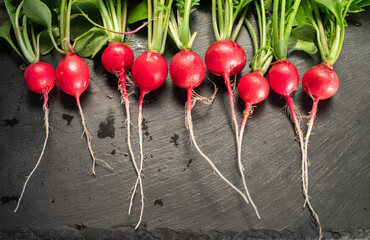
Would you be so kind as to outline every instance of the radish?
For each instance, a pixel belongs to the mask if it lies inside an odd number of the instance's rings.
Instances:
[[[304,150],[305,155],[302,161],[302,184],[303,194],[305,198],[304,207],[307,203],[308,208],[317,222],[319,229],[319,237],[322,238],[322,227],[318,215],[313,208],[310,199],[308,192],[308,146],[309,138],[311,134],[315,117],[316,117],[319,101],[327,99],[333,96],[337,91],[339,87],[339,79],[333,68],[333,65],[339,56],[343,43],[346,23],[345,18],[348,13],[363,11],[363,7],[370,5],[370,3],[365,1],[337,1],[333,0],[323,1],[311,1],[303,0],[302,5],[300,9],[304,17],[297,18],[300,24],[310,24],[315,28],[317,39],[317,44],[321,54],[322,63],[310,68],[304,75],[302,79],[302,85],[304,90],[313,100],[313,104],[309,119],[307,132],[305,137]],[[322,22],[321,14],[325,14],[326,20]]]
[[[142,107],[145,95],[149,92],[158,88],[163,84],[167,77],[168,71],[168,66],[166,61],[161,55],[164,51],[167,35],[170,12],[172,4],[172,0],[166,1],[162,0],[158,1],[147,0],[148,24],[148,51],[136,58],[132,66],[132,77],[135,83],[140,89],[138,121],[139,142],[140,154],[140,159],[139,168],[137,172],[137,179],[133,188],[129,209],[129,215],[131,212],[134,196],[139,184],[141,196],[141,207],[139,219],[135,227],[136,230],[140,225],[142,220],[144,207],[144,194],[141,175],[142,174],[144,158],[143,149],[143,140],[142,123],[143,119],[142,114]],[[135,8],[129,18],[129,24],[142,19],[137,16],[141,16],[143,14]],[[138,7],[141,8],[144,4],[139,4]]]
[[[14,212],[18,210],[29,180],[38,167],[44,154],[48,139],[49,133],[49,110],[47,106],[48,100],[48,93],[55,87],[55,71],[50,65],[44,62],[39,62],[40,52],[40,35],[44,32],[40,32],[36,36],[32,22],[28,22],[27,16],[23,14],[27,9],[27,4],[24,8],[24,3],[22,2],[17,6],[11,5],[15,3],[5,1],[5,5],[10,19],[10,21],[3,24],[0,28],[0,36],[5,38],[12,47],[23,60],[29,65],[24,72],[24,80],[28,88],[32,91],[43,96],[44,97],[42,108],[44,112],[45,137],[42,149],[39,157],[34,167],[28,176],[27,176],[20,195]],[[10,28],[13,27],[13,28],[17,42],[20,48],[20,52],[13,42],[10,33]],[[31,28],[31,38],[28,37],[28,28]],[[23,19],[22,25],[19,24],[19,19]]]
[[[90,80],[90,75],[88,67],[84,60],[80,57],[76,55],[74,50],[70,42],[70,17],[73,1],[67,0],[62,0],[60,4],[60,16],[59,14],[61,42],[62,50],[60,50],[65,56],[58,65],[56,71],[56,81],[60,89],[64,92],[75,97],[81,118],[81,122],[83,127],[83,131],[86,137],[88,147],[92,160],[91,175],[95,176],[95,166],[97,160],[105,164],[108,168],[113,169],[103,160],[96,158],[92,149],[92,138],[86,126],[85,117],[80,102],[80,96],[88,87]]]
[[[215,37],[217,41],[208,48],[205,55],[205,63],[210,72],[216,75],[224,78],[225,83],[229,97],[229,101],[233,125],[234,127],[237,151],[240,151],[239,142],[239,131],[234,104],[233,88],[229,77],[235,76],[241,72],[244,68],[246,63],[246,56],[244,51],[235,41],[245,18],[247,12],[246,7],[250,1],[246,0],[238,1],[220,1],[212,0],[212,20]],[[246,186],[243,168],[240,161],[238,161],[239,171],[242,177],[244,188]],[[240,12],[241,13],[239,21],[233,33],[232,31],[234,23],[237,18]]]
[[[245,190],[249,200],[255,211],[259,219],[260,217],[258,210],[251,197],[246,184],[245,177],[243,172],[244,170],[241,157],[243,135],[248,118],[253,112],[253,105],[257,104],[265,100],[268,96],[270,87],[268,81],[264,76],[273,58],[273,52],[271,46],[271,32],[266,20],[266,13],[265,9],[270,9],[269,3],[263,0],[258,1],[254,1],[255,9],[257,14],[259,30],[259,40],[260,44],[258,46],[258,41],[254,30],[248,19],[244,20],[252,36],[254,45],[255,53],[250,65],[251,71],[240,78],[238,85],[238,91],[240,98],[246,103],[243,120],[240,129],[238,147],[238,160],[239,170],[241,174]],[[242,16],[247,12],[248,8],[246,7],[243,11]]]
[[[44,153],[46,146],[49,134],[49,123],[48,119],[49,115],[49,110],[47,107],[48,97],[48,93],[52,90],[55,85],[55,72],[53,68],[49,64],[42,62],[35,62],[26,68],[24,75],[24,79],[26,84],[30,90],[38,94],[42,94],[44,99],[43,106],[45,127],[45,133],[46,133],[44,142],[42,150],[38,160],[35,166],[31,172],[27,177],[25,182],[20,196],[18,200],[17,205],[14,211],[15,212],[17,211],[20,205],[21,200],[25,191],[25,189],[30,178],[36,170],[40,163]]]
[[[272,89],[277,93],[285,97],[289,108],[292,119],[294,123],[296,132],[298,135],[300,143],[302,158],[302,160],[304,155],[303,142],[303,134],[300,127],[300,123],[295,111],[297,111],[291,97],[291,95],[297,87],[299,83],[299,74],[297,69],[294,64],[291,63],[286,59],[289,41],[291,35],[293,23],[301,1],[297,0],[288,2],[288,4],[293,4],[286,6],[287,2],[285,0],[281,1],[273,1],[272,32],[273,39],[272,46],[275,51],[275,57],[277,61],[273,63],[268,73],[268,80]],[[290,14],[286,14],[286,10],[290,8]]]
[[[169,34],[181,51],[174,56],[170,64],[170,74],[173,81],[177,87],[187,90],[186,117],[185,125],[189,131],[191,140],[199,154],[203,157],[212,168],[219,176],[223,180],[242,196],[244,200],[248,203],[248,200],[242,192],[228,180],[223,175],[209,158],[199,147],[195,139],[191,114],[191,109],[197,100],[201,100],[206,103],[211,103],[217,91],[217,88],[211,99],[206,99],[199,96],[195,93],[193,89],[199,86],[203,80],[205,75],[205,65],[201,57],[196,53],[191,50],[192,44],[196,35],[196,31],[192,36],[190,32],[189,25],[190,12],[194,11],[193,6],[198,5],[198,1],[184,0],[186,1],[177,1],[177,3],[184,7],[178,7],[177,14],[177,20],[173,11],[171,13],[169,28]],[[193,95],[196,96],[193,103]]]

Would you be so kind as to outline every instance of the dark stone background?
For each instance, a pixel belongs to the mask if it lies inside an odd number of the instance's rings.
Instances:
[[[23,183],[39,156],[44,138],[42,103],[40,96],[29,91],[23,81],[22,61],[4,40],[0,40],[0,122],[0,238],[49,238],[180,239],[317,238],[318,232],[307,209],[303,209],[300,176],[300,149],[295,137],[292,123],[284,110],[285,100],[271,92],[267,100],[257,106],[247,125],[243,145],[243,159],[251,195],[259,209],[262,219],[258,220],[251,206],[245,204],[239,196],[218,178],[190,144],[188,133],[184,125],[185,92],[175,87],[169,77],[161,88],[147,95],[143,113],[145,120],[144,152],[146,157],[144,186],[146,203],[142,226],[136,232],[132,229],[138,218],[140,204],[137,197],[131,217],[127,215],[129,192],[135,181],[135,175],[127,150],[124,108],[120,101],[116,78],[103,69],[99,54],[93,60],[85,59],[91,71],[90,87],[80,98],[87,120],[87,125],[93,137],[93,146],[96,156],[108,162],[115,170],[110,171],[98,164],[96,177],[90,176],[91,159],[86,147],[85,137],[81,139],[82,127],[74,98],[63,93],[56,87],[50,94],[50,124],[52,128],[45,154],[39,167],[31,179],[18,212],[13,213]],[[309,150],[311,166],[309,170],[311,201],[325,229],[324,237],[348,239],[370,237],[370,205],[369,121],[370,114],[369,62],[370,12],[366,11],[349,17],[342,52],[334,67],[340,79],[340,89],[332,99],[320,102]],[[236,164],[236,149],[231,124],[227,93],[222,79],[213,76],[208,72],[207,77],[216,82],[219,90],[212,106],[197,102],[193,111],[195,134],[200,146],[231,182],[242,188]],[[192,29],[198,32],[193,49],[203,57],[208,46],[214,41],[210,9],[204,1],[201,7],[193,14]],[[312,66],[320,62],[319,55],[311,56],[295,50],[289,58],[297,67],[301,76]],[[139,34],[127,36],[126,41],[131,43],[136,57],[147,50],[146,31],[142,30]],[[303,115],[307,115],[313,103],[299,85],[294,94],[294,100]],[[247,30],[243,28],[237,41],[245,50],[249,64],[253,54],[251,40]],[[136,126],[138,95],[137,88],[130,97],[132,117]],[[204,96],[212,95],[212,84],[206,81],[195,91]],[[168,62],[177,51],[169,38],[164,56]],[[56,67],[62,56],[54,52],[42,59]],[[243,104],[236,93],[238,121],[241,122]],[[131,141],[138,156],[138,137],[133,127],[134,135]],[[1,23],[7,18],[2,0],[0,6]],[[243,75],[250,70],[246,66]],[[306,132],[306,124],[301,125]]]

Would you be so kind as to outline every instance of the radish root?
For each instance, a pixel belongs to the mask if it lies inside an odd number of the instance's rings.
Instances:
[[[194,136],[192,119],[191,115],[192,101],[192,90],[193,89],[189,88],[187,94],[187,106],[186,119],[187,121],[185,122],[186,126],[189,130],[191,141],[194,145],[199,154],[202,156],[213,169],[215,173],[217,173],[219,177],[231,187],[238,193],[240,194],[246,203],[250,203],[244,193],[241,191],[222,175],[222,174],[217,168],[211,160],[202,152],[197,143]]]
[[[91,175],[95,176],[95,167],[96,161],[98,161],[104,163],[106,167],[107,167],[112,170],[114,169],[107,163],[103,160],[96,158],[92,149],[92,143],[91,145],[92,140],[91,136],[87,129],[85,122],[85,117],[83,112],[81,106],[79,98],[76,98],[77,103],[79,110],[80,115],[81,117],[81,121],[83,128],[83,133],[85,134],[87,141],[89,151],[93,161],[92,166]]]
[[[317,214],[313,208],[310,202],[308,192],[308,153],[307,155],[308,149],[309,138],[310,136],[312,131],[314,120],[316,116],[319,99],[315,99],[313,105],[310,115],[310,119],[308,125],[307,133],[306,134],[304,148],[305,156],[304,167],[302,163],[302,168],[304,171],[302,174],[302,181],[304,177],[303,186],[303,187],[305,198],[305,202],[304,206],[307,205],[309,209],[316,221],[319,228],[319,234],[320,234],[319,238],[320,240],[323,236],[323,232],[322,228],[323,228],[320,222],[319,218]]]
[[[140,212],[139,219],[135,228],[136,229],[141,225],[144,208],[145,203],[143,202],[145,201],[142,182],[142,172],[144,159],[143,152],[143,143],[142,122],[143,121],[142,114],[142,107],[144,99],[146,92],[141,91],[140,94],[139,102],[138,123],[139,138],[140,156],[140,164],[138,169],[136,163],[134,164],[136,165],[135,169],[137,174],[137,178],[134,186],[132,191],[128,213],[130,216],[133,203],[133,200],[138,186],[139,184],[141,196],[141,207]]]
[[[25,190],[29,180],[33,174],[36,170],[40,163],[44,153],[46,147],[49,134],[49,119],[48,121],[49,115],[49,110],[47,107],[48,98],[48,94],[46,91],[43,93],[44,101],[43,106],[42,108],[44,112],[44,116],[45,134],[45,138],[44,142],[43,147],[38,160],[36,164],[31,172],[27,177],[25,183],[24,183],[22,191],[17,203],[17,205],[14,211],[14,214],[19,209],[20,203],[24,194]]]
[[[121,93],[121,99],[125,104],[126,113],[127,119],[126,118],[127,128],[127,140],[129,152],[131,157],[134,168],[138,176],[137,180],[131,192],[129,209],[128,212],[128,216],[129,214],[130,216],[133,203],[135,193],[136,193],[138,183],[141,190],[142,202],[140,217],[138,224],[135,227],[136,230],[139,226],[141,222],[143,212],[144,204],[144,199],[142,183],[141,176],[141,172],[142,170],[138,168],[132,148],[130,139],[131,137],[131,124],[129,108],[129,100],[127,91],[126,87],[125,76],[125,74],[123,73],[119,75],[119,89]],[[141,128],[141,121],[139,121],[140,126],[138,127]]]
[[[240,130],[238,147],[238,163],[239,169],[242,179],[245,190],[248,198],[255,211],[258,218],[261,219],[258,210],[256,206],[251,198],[246,182],[244,172],[244,168],[242,164],[241,155],[241,148],[243,136],[245,128],[247,121],[248,118],[253,111],[252,107],[250,104],[246,104],[246,108],[244,112],[244,115]]]

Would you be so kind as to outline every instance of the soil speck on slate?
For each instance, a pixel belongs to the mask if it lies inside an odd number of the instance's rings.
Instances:
[[[99,127],[98,134],[97,134],[99,138],[104,138],[109,137],[114,138],[115,136],[115,131],[114,122],[115,120],[113,116],[108,116],[105,121],[102,121],[99,125]]]
[[[149,121],[148,121],[144,118],[143,117],[142,128],[144,135],[148,138],[148,142],[149,141],[153,140],[152,136],[150,134],[148,126]]]
[[[174,134],[174,136],[172,136],[170,142],[174,143],[174,147],[175,145],[176,147],[180,144],[178,143],[179,135],[178,134]]]
[[[64,114],[62,115],[62,119],[63,119],[67,121],[67,125],[70,125],[72,120],[73,120],[73,116],[68,114]]]
[[[183,171],[184,172],[188,167],[189,168],[191,163],[192,163],[193,160],[191,158],[188,162],[187,167],[186,165],[187,168],[184,168]]]
[[[116,152],[116,150],[112,150],[111,153],[111,155],[114,155]]]
[[[6,204],[12,201],[17,201],[19,197],[14,195],[10,197],[8,196],[2,196],[1,199],[2,203],[5,204]]]
[[[76,224],[76,228],[77,230],[81,230],[87,227],[83,224]]]
[[[11,119],[5,119],[5,125],[3,126],[7,127],[5,126],[10,126],[11,128],[15,126],[15,125],[19,123],[19,121],[15,118]]]
[[[160,207],[163,207],[163,203],[162,199],[157,199],[154,201],[154,205],[160,205]]]

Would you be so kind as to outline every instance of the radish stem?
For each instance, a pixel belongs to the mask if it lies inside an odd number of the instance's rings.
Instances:
[[[44,100],[43,107],[42,107],[44,112],[45,132],[45,138],[42,150],[38,160],[35,166],[31,172],[27,177],[25,183],[24,183],[22,191],[17,203],[17,205],[14,211],[15,213],[19,209],[20,203],[24,194],[25,190],[29,180],[39,165],[44,153],[46,146],[49,134],[49,119],[48,121],[49,113],[49,109],[47,108],[48,94],[45,90],[43,94]]]
[[[217,168],[211,160],[202,152],[197,143],[194,136],[192,119],[191,115],[192,101],[192,88],[188,88],[187,93],[187,109],[186,116],[187,114],[186,121],[186,125],[189,130],[191,140],[199,154],[204,158],[207,162],[219,176],[220,178],[230,186],[238,193],[242,196],[246,203],[250,203],[249,202],[247,198],[244,193],[243,193],[235,186],[228,180],[227,180]]]
[[[89,151],[93,161],[91,175],[94,175],[95,177],[95,167],[96,161],[99,161],[104,163],[109,169],[113,170],[113,168],[107,163],[103,160],[96,158],[92,149],[92,145],[91,142],[92,142],[90,133],[88,131],[85,123],[85,119],[84,114],[82,110],[79,97],[76,97],[77,104],[79,109],[79,112],[81,117],[81,121],[83,128],[84,131],[83,132],[85,135],[87,140],[88,146]]]
[[[243,136],[245,128],[247,121],[248,118],[252,109],[252,107],[250,104],[246,104],[246,108],[244,112],[244,115],[240,130],[238,148],[238,162],[240,173],[242,177],[243,184],[248,198],[254,209],[258,218],[261,219],[258,210],[256,206],[251,198],[246,182],[244,172],[244,168],[242,164],[241,157],[241,148]]]

